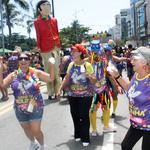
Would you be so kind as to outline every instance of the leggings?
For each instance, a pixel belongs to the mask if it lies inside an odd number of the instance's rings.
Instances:
[[[150,150],[150,131],[147,131],[134,128],[131,126],[130,127],[124,139],[121,144],[122,150],[132,150],[132,149],[137,142],[138,142],[141,137],[143,137],[142,142],[142,149],[140,150]]]

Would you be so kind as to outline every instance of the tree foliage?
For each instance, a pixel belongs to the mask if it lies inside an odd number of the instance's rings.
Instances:
[[[84,27],[83,25],[79,24],[78,20],[74,20],[71,24],[71,26],[69,26],[60,30],[60,37],[63,49],[64,48],[70,47],[71,44],[77,43],[81,43],[83,39],[84,40],[86,38],[88,33],[90,29],[89,27]]]
[[[4,40],[5,38],[4,42],[5,48],[12,50],[13,50],[16,45],[20,46],[20,48],[21,46],[23,50],[29,50],[34,48],[36,44],[35,39],[29,38],[25,37],[27,36],[21,35],[18,33],[12,33],[12,38],[11,45],[9,45],[9,44],[8,40],[9,42],[9,38],[8,34],[7,36],[4,36]],[[2,45],[2,41],[0,38],[0,45]]]
[[[19,12],[17,7],[16,5],[17,3],[20,7],[21,8],[25,10],[29,10],[29,6],[27,2],[24,0],[14,0],[14,2],[13,4],[11,0],[2,0],[2,7],[4,11],[4,20],[7,26],[8,26],[9,36],[9,41],[8,39],[9,45],[11,45],[12,35],[12,28],[14,24],[17,24],[18,26],[23,24],[20,23],[22,20],[21,16],[20,18],[21,13]]]

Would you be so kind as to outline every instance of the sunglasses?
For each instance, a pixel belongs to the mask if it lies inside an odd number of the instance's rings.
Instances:
[[[27,57],[19,57],[19,61],[26,60],[24,61],[28,61],[31,60]]]

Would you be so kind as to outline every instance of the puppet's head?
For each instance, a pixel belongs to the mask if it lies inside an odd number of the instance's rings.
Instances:
[[[91,51],[98,53],[99,53],[101,49],[100,42],[99,40],[92,40],[90,43]]]
[[[99,62],[101,58],[100,59],[101,56],[102,48],[99,40],[92,40],[90,43],[90,47],[89,52],[90,50],[91,63],[95,62]]]
[[[37,10],[40,14],[42,17],[46,17],[50,16],[51,12],[51,5],[49,1],[47,0],[42,0],[38,2],[37,5]]]

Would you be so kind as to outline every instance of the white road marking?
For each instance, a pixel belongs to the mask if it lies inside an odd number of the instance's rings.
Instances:
[[[103,143],[102,150],[114,150],[114,144],[113,146],[114,140],[114,132],[109,132],[111,133],[104,133]],[[110,119],[109,124],[111,127],[114,127],[114,119]],[[110,114],[112,114],[112,112],[113,108],[111,107],[113,107],[111,104]],[[112,103],[113,105],[113,102]]]
[[[103,143],[102,150],[113,150],[114,148],[113,144],[114,140],[114,132],[110,132],[112,133],[104,133]],[[112,122],[108,124],[112,125],[111,126],[115,125],[114,124],[114,121],[110,121]]]

